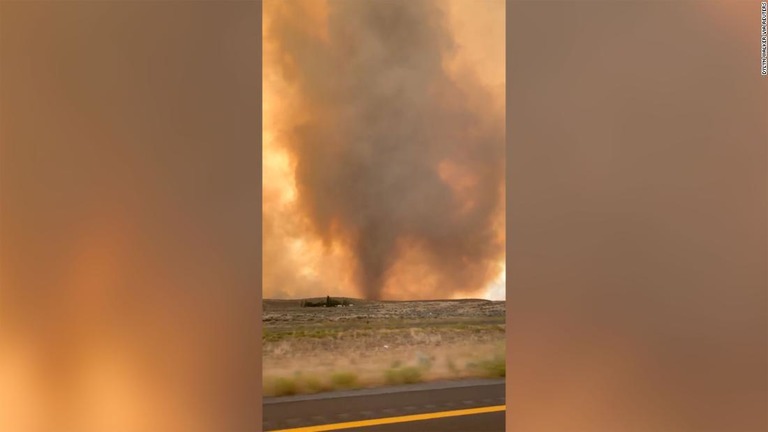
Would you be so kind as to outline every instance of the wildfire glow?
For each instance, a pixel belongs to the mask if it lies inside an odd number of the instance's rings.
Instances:
[[[303,193],[296,181],[297,161],[285,143],[294,138],[292,128],[302,124],[303,120],[326,114],[307,103],[298,87],[292,84],[293,77],[285,76],[278,64],[295,62],[284,50],[285,45],[301,49],[293,39],[294,33],[303,32],[323,47],[332,43],[330,22],[335,0],[285,1],[272,0],[264,3],[263,131],[264,243],[264,297],[292,297],[333,294],[352,296],[360,294],[350,267],[351,253],[347,244],[339,237],[316,233],[297,199]],[[438,2],[446,16],[447,27],[455,43],[455,53],[444,61],[443,68],[459,84],[478,81],[492,94],[494,118],[504,115],[504,1],[483,1],[452,0],[447,2]],[[429,260],[417,244],[401,241],[408,248],[393,266],[392,275],[383,290],[388,298],[417,298],[439,290],[440,280],[425,263]],[[465,214],[478,204],[473,197],[478,180],[460,164],[447,160],[436,167],[442,180],[452,188]],[[497,299],[504,299],[504,256],[495,267],[497,274],[486,287],[467,287],[463,293],[453,293],[448,296],[478,296]],[[304,25],[299,29],[282,24],[277,30],[276,17],[286,13],[300,15]],[[495,215],[497,221],[494,225],[500,239],[504,238],[504,208]],[[339,221],[330,221],[330,225],[339,228]],[[312,53],[304,53],[309,60]]]

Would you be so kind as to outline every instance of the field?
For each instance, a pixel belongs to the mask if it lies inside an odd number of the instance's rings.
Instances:
[[[336,298],[332,301],[345,302],[350,306],[320,307],[301,307],[307,303],[324,304],[327,298],[298,300],[263,300],[263,369],[264,395],[272,396],[407,383],[444,379],[458,379],[468,377],[502,377],[505,373],[505,302],[481,300],[391,301],[369,301]]]

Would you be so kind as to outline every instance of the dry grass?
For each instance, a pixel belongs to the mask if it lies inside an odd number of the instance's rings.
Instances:
[[[505,333],[503,302],[467,301],[362,303],[351,299],[353,308],[302,308],[283,303],[273,310],[266,304],[263,343],[264,393],[269,396],[319,392],[323,391],[471,377],[503,377],[505,373],[504,357]]]

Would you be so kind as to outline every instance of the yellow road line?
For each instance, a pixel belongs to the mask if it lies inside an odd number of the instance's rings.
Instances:
[[[485,407],[437,412],[384,418],[320,425],[269,431],[270,432],[318,432],[333,431],[358,427],[374,426],[388,424],[426,420],[441,418],[505,411],[506,406],[503,405]]]

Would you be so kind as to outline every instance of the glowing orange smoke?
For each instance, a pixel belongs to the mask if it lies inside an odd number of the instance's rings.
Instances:
[[[361,296],[358,275],[354,264],[355,254],[345,231],[348,221],[334,218],[323,223],[328,227],[320,233],[306,207],[308,189],[297,182],[296,128],[308,122],[316,122],[330,128],[335,127],[340,115],[336,108],[321,107],[325,100],[310,101],[305,89],[296,84],[296,73],[327,80],[324,70],[311,71],[296,62],[315,62],[311,45],[301,45],[308,41],[331,52],[343,53],[339,35],[343,28],[341,12],[348,4],[335,0],[283,1],[274,0],[264,2],[264,110],[263,117],[264,251],[263,282],[264,298],[333,295]],[[453,0],[448,2],[424,3],[427,9],[437,5],[445,15],[445,28],[454,42],[454,51],[444,57],[442,67],[447,75],[464,93],[464,101],[449,97],[445,102],[460,109],[485,113],[480,117],[487,123],[479,128],[503,126],[504,106],[504,1],[477,2],[464,0]],[[466,280],[483,280],[484,285],[475,286],[470,283],[456,292],[446,291],[441,276],[430,263],[433,259],[418,240],[404,235],[393,247],[400,251],[396,260],[386,272],[381,292],[388,299],[478,296],[500,298],[504,292],[499,287],[504,260],[503,252],[490,264],[467,264],[478,268],[469,271],[483,275]],[[477,179],[476,167],[465,167],[461,161],[464,155],[460,152],[431,167],[453,193],[462,212],[468,214],[477,204],[478,189],[489,185]],[[504,241],[503,185],[499,185],[499,193],[495,199],[501,203],[493,212],[493,241]],[[402,80],[398,70],[392,70],[393,81]],[[477,91],[479,85],[490,97],[480,96]],[[464,131],[467,140],[476,139],[470,131]],[[394,2],[392,10],[408,2]],[[504,147],[503,137],[496,145]],[[352,40],[367,44],[352,35]],[[372,41],[369,50],[377,50]],[[285,72],[287,67],[299,72]],[[359,3],[351,7],[368,7]]]

